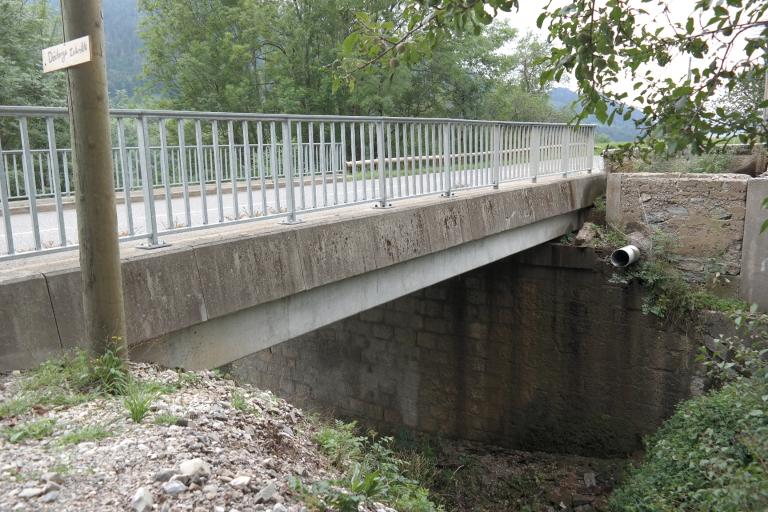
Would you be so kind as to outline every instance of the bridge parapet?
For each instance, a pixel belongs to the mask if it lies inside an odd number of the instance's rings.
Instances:
[[[367,203],[386,208],[392,200],[435,194],[449,196],[456,190],[497,186],[501,183],[589,171],[593,168],[594,126],[427,118],[362,117],[135,110],[112,110],[113,176],[117,199],[117,222],[121,241],[141,241],[145,249],[161,246],[163,236],[215,226],[272,219],[293,223],[305,212]],[[0,232],[0,261],[77,247],[77,227],[73,203],[73,158],[69,145],[66,108],[0,107],[0,216],[4,228]]]
[[[123,247],[123,274],[129,346],[137,358],[157,361],[174,366],[203,367],[218,366],[388,300],[557,237],[577,227],[580,210],[591,205],[606,187],[604,174],[583,174],[564,179],[550,177],[535,184],[509,183],[494,189],[465,190],[448,200],[434,196],[418,197],[389,210],[373,210],[362,205],[307,215],[304,223],[285,226],[276,221],[232,226],[225,229],[176,234],[168,238],[172,246],[149,252]],[[83,346],[80,272],[75,258],[50,255],[19,262],[4,262],[0,268],[0,326],[0,370],[28,367],[73,346]]]

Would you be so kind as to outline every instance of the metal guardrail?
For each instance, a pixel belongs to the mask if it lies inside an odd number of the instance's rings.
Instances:
[[[128,240],[145,239],[145,247],[159,247],[161,234],[281,216],[288,223],[296,222],[299,212],[370,202],[379,207],[388,207],[391,200],[433,194],[449,196],[457,189],[497,186],[501,181],[534,180],[542,176],[592,171],[595,126],[421,118],[322,116],[137,110],[111,110],[114,171],[120,239]],[[72,248],[76,243],[77,230],[72,201],[74,182],[66,109],[42,107],[0,107],[0,212],[4,228],[0,235],[0,260]]]

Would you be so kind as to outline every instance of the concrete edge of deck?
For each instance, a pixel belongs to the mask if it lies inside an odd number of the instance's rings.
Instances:
[[[485,189],[462,192],[450,200],[434,196],[399,202],[394,209],[376,211],[365,205],[305,215],[305,223],[285,227],[275,221],[242,225],[235,229],[214,229],[170,237],[171,247],[151,251],[123,250],[123,275],[129,345],[138,357],[199,368],[230,361],[243,350],[214,341],[205,322],[247,313],[270,302],[275,307],[289,307],[306,297],[327,302],[324,314],[330,323],[348,309],[333,303],[340,294],[355,298],[353,278],[365,279],[379,287],[404,274],[417,284],[413,272],[401,266],[397,277],[379,272],[412,261],[410,268],[422,268],[427,256],[448,269],[471,253],[479,266],[491,262],[482,253],[499,244],[509,247],[504,255],[513,254],[522,242],[496,236],[528,226],[529,239],[539,244],[577,227],[571,214],[589,206],[605,189],[605,174],[594,173],[531,184],[504,184],[499,190]],[[82,340],[83,325],[78,260],[70,256],[27,262],[23,268],[0,272],[0,371],[29,367],[73,347],[86,345]],[[262,339],[282,339],[307,323],[290,314],[282,319],[268,316],[256,323],[248,316],[249,329],[263,329]],[[182,338],[190,340],[186,347],[171,350],[168,344],[168,358],[149,356],[159,342]],[[201,351],[202,344],[217,357],[191,359],[178,353]],[[281,321],[289,324],[283,336],[272,336],[268,331]],[[465,262],[442,280],[474,267]],[[258,350],[264,342],[248,341],[241,347]],[[463,251],[455,251],[455,261],[450,258],[451,249],[466,245]],[[218,337],[225,339],[228,335],[225,328]],[[329,291],[333,283],[342,291]],[[550,230],[548,218],[558,227]],[[228,356],[214,353],[233,350]],[[242,340],[242,332],[232,339]],[[357,301],[360,306],[372,301]]]

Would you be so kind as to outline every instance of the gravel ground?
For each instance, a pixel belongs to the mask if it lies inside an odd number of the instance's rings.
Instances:
[[[240,387],[209,372],[191,374],[188,384],[172,392],[156,395],[146,417],[139,424],[132,421],[121,398],[98,398],[72,407],[36,408],[22,416],[0,419],[0,510],[110,511],[115,510],[273,511],[280,512],[304,510],[297,496],[292,495],[288,478],[297,477],[306,482],[338,476],[311,440],[316,427],[297,409],[268,392]],[[55,420],[52,435],[10,443],[8,429],[44,419]],[[140,364],[130,364],[131,372],[139,379],[175,384],[180,380],[177,372]],[[102,439],[65,444],[63,440],[87,426],[107,429],[111,435]],[[0,377],[0,401],[9,400],[14,394],[22,377],[16,374]],[[178,417],[173,425],[158,425],[156,421],[170,415]],[[246,400],[233,408],[232,393]]]

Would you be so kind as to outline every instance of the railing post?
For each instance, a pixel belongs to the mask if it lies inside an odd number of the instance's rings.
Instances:
[[[567,178],[570,168],[570,127],[566,125],[563,129],[563,133],[561,143],[562,159],[561,166],[562,174],[563,178]]]
[[[50,170],[53,177],[51,184],[54,194],[56,208],[60,247],[67,245],[65,228],[63,207],[60,187],[59,176],[58,156],[55,136],[54,121],[52,117],[46,117],[46,128],[48,141],[49,159]]]
[[[3,220],[6,240],[6,244],[8,255],[12,255],[15,253],[15,249],[13,239],[13,230],[11,220],[11,215],[8,194],[9,190],[8,188],[7,173],[3,156],[2,145],[0,140],[0,201],[2,204]]]
[[[149,137],[147,121],[146,117],[142,115],[137,119],[137,131],[141,174],[142,178],[142,187],[144,199],[145,217],[145,221],[147,232],[147,242],[139,245],[138,247],[144,249],[153,249],[169,245],[163,241],[158,239],[157,219],[156,218],[154,194],[153,178],[151,173],[149,155]]]
[[[281,223],[288,224],[295,224],[303,221],[297,219],[296,216],[293,181],[293,165],[290,121],[286,120],[282,122],[282,146],[283,170],[285,186],[287,207],[287,218]],[[275,188],[278,189],[279,185],[279,180],[275,172],[274,176],[275,180]]]
[[[594,162],[594,142],[595,126],[588,127],[588,131],[587,140],[588,138],[587,147],[588,168],[587,171],[588,173],[592,173]]]
[[[443,160],[444,186],[444,192],[440,195],[443,197],[453,197],[450,167],[451,135],[450,125],[446,123],[443,125],[442,134]]]
[[[22,167],[24,174],[24,178],[25,192],[28,198],[30,215],[32,223],[34,241],[36,250],[41,250],[42,246],[41,241],[37,208],[36,187],[36,183],[32,158],[29,140],[27,118],[22,116],[19,121],[22,150]]]
[[[494,125],[492,135],[492,185],[494,189],[499,189],[499,184],[500,161],[501,143],[501,129],[500,125]]]
[[[374,206],[374,208],[392,208],[391,204],[387,202],[387,192],[385,156],[384,129],[384,121],[380,121],[376,124],[377,140],[377,156],[379,183],[379,201]]]
[[[532,182],[536,183],[539,171],[540,149],[540,130],[538,126],[534,126],[531,128],[530,147],[530,163],[529,161]]]

